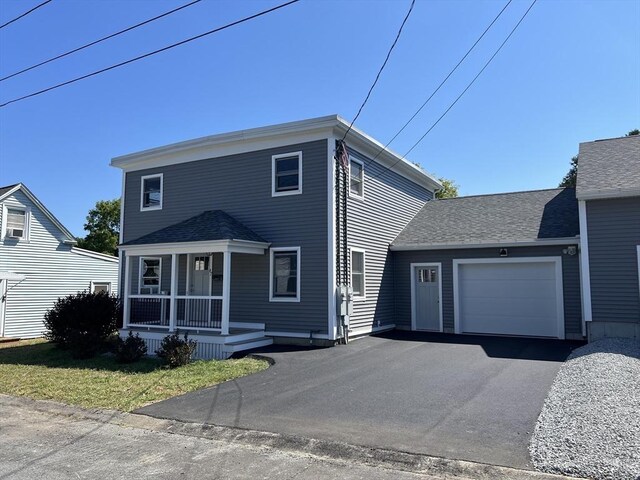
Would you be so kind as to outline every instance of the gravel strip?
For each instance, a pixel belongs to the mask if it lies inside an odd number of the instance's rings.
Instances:
[[[546,472],[608,480],[629,479],[640,479],[640,343],[632,340],[614,338],[597,341],[575,350],[561,368],[545,401],[530,443],[530,451],[532,462],[537,469]]]

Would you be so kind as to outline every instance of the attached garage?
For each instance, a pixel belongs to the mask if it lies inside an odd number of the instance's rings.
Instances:
[[[564,317],[562,283],[562,266],[560,257],[542,257],[538,258],[478,259],[453,260],[455,333],[465,333],[529,336],[564,338]]]

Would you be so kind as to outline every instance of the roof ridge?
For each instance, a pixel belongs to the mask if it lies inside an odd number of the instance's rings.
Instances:
[[[550,191],[560,191],[564,190],[571,189],[575,190],[575,187],[556,187],[552,188],[529,190],[523,190],[519,191],[505,192],[485,194],[469,195],[463,196],[453,197],[441,199],[434,199],[438,201],[449,200],[455,200],[471,198],[486,197],[520,194],[541,192]]]

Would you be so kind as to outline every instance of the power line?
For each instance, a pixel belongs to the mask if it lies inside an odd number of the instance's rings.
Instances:
[[[301,0],[290,0],[290,1],[252,15],[214,29],[184,40],[153,51],[116,64],[93,72],[61,83],[21,97],[16,98],[0,104],[0,109],[10,104],[32,97],[37,96],[50,91],[85,79],[120,67],[151,56],[190,42],[221,31],[237,25],[265,15],[300,1]]]
[[[349,126],[342,139],[343,142],[366,104],[384,69],[389,59],[391,54],[395,47],[399,39],[403,29],[408,19],[412,12],[416,0],[412,0],[410,7],[404,19],[392,44],[381,67],[378,72],[373,83],[370,88],[366,96],[357,113]]]
[[[31,66],[6,76],[0,78],[0,82],[19,75],[39,67],[72,54],[117,36],[172,14],[200,2],[202,0],[195,0],[186,4],[129,27],[101,38],[53,57]]]
[[[501,50],[514,33],[538,0],[533,0],[531,4],[511,31],[502,43],[478,73],[454,101],[444,112],[414,144],[404,155],[390,166],[386,167],[380,172],[370,179],[374,179],[387,172],[401,161],[417,146],[421,143],[424,138],[428,135],[457,103],[481,75]]]
[[[511,3],[513,0],[508,0],[506,4],[467,51],[464,55],[453,68],[445,77],[433,92],[429,96],[409,119],[394,135],[377,153],[367,164],[369,164],[377,159],[379,155],[386,151],[389,146],[406,128],[417,116],[438,92],[458,68],[475,48],[486,34],[492,27]]]
[[[52,1],[53,0],[45,0],[45,1],[39,4],[27,11],[15,18],[0,25],[0,29],[1,29],[7,26],[28,15],[36,10]]]

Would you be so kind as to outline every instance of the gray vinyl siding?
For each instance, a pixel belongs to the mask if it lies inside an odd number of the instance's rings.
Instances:
[[[274,247],[301,247],[301,299],[299,303],[283,303],[269,302],[269,255],[232,254],[230,321],[265,322],[267,330],[292,332],[307,335],[311,330],[327,335],[328,315],[328,247],[327,164],[328,158],[327,139],[270,149],[126,173],[123,234],[125,242],[187,219],[208,210],[221,209],[267,240]],[[302,194],[276,197],[272,197],[272,155],[302,151]],[[163,210],[140,212],[140,177],[154,173],[163,173]]]
[[[46,311],[51,308],[57,299],[80,291],[89,290],[91,282],[109,282],[114,293],[118,291],[118,266],[116,262],[84,255],[61,241],[67,237],[20,190],[0,202],[5,205],[31,209],[29,241],[25,242],[6,239],[0,242],[0,271],[9,271],[27,276],[22,282],[9,281],[5,309],[4,335],[10,337],[32,338],[41,336],[44,331],[43,321]]]
[[[454,332],[453,267],[453,259],[483,258],[499,258],[499,248],[477,249],[434,250],[414,251],[394,251],[395,269],[396,324],[399,328],[411,329],[411,280],[410,267],[411,263],[442,263],[442,285],[443,323],[445,332]],[[508,248],[509,257],[524,257],[557,256],[562,257],[564,310],[565,324],[565,332],[567,336],[576,336],[582,334],[582,321],[578,254],[572,256],[561,253],[567,246],[550,246],[546,247],[528,247]]]
[[[596,322],[621,322],[640,323],[640,299],[638,273],[637,245],[640,245],[640,197],[603,200],[586,201],[592,308],[592,319]]]
[[[433,193],[426,189],[368,159],[357,152],[350,150],[351,156],[364,163],[364,200],[352,196],[348,200],[348,246],[365,249],[365,300],[359,299],[354,300],[353,314],[350,318],[350,327],[353,334],[394,323],[394,284],[392,258],[389,245],[426,202],[432,198]]]

